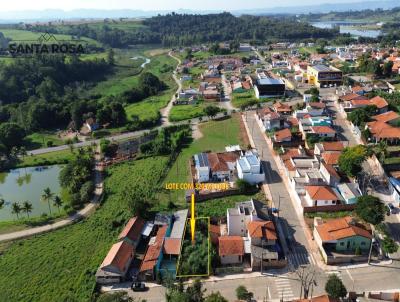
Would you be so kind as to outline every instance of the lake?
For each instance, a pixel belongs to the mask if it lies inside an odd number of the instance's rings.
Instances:
[[[311,25],[318,28],[329,29],[333,28],[334,27],[339,26],[340,32],[341,33],[348,33],[354,36],[360,37],[358,36],[365,37],[374,38],[378,37],[381,33],[381,31],[372,29],[370,30],[363,30],[355,27],[355,26],[360,25],[366,25],[366,23],[355,22],[345,21],[324,21],[320,22],[311,22]]]
[[[56,165],[43,167],[31,167],[12,170],[4,173],[0,173],[0,197],[5,200],[5,206],[0,211],[0,221],[14,220],[16,216],[11,213],[11,204],[14,202],[18,202],[22,205],[23,201],[28,201],[32,203],[33,207],[30,217],[37,217],[44,213],[49,213],[48,205],[47,202],[42,202],[40,199],[44,189],[49,187],[54,194],[60,194],[61,190],[58,178],[62,166]],[[52,205],[52,212],[59,210]],[[21,212],[20,217],[26,217],[25,213]]]

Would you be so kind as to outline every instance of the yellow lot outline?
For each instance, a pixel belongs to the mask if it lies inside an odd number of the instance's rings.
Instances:
[[[181,257],[182,253],[181,253],[180,254],[178,258],[177,271],[176,278],[191,277],[208,277],[210,274],[209,269],[210,271],[210,260],[211,262],[210,255],[210,217],[198,217],[194,219],[196,220],[205,219],[208,223],[208,234],[207,238],[208,248],[208,254],[207,269],[207,273],[205,274],[196,274],[182,275],[178,275],[180,263],[181,263]],[[188,218],[188,223],[185,224],[184,235],[185,237],[186,233],[186,229],[189,222],[190,224],[190,218]],[[181,251],[182,252],[183,242],[184,242],[184,238],[182,238],[181,245]]]

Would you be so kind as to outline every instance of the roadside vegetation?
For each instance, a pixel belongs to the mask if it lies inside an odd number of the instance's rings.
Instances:
[[[169,161],[167,157],[155,157],[117,165],[107,170],[108,177],[105,182],[105,197],[102,206],[93,214],[82,222],[73,225],[50,233],[19,241],[12,244],[4,250],[0,260],[0,289],[4,301],[90,301],[95,285],[95,272],[123,226],[130,217],[135,214],[136,200],[146,200],[151,203],[154,191],[165,174]]]

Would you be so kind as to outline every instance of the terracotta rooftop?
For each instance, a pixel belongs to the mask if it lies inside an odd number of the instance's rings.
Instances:
[[[353,106],[367,106],[372,105],[369,99],[365,98],[363,99],[354,99],[350,101]]]
[[[164,238],[167,230],[167,226],[163,226],[161,227],[160,227],[155,238],[154,242],[149,243],[147,250],[141,265],[140,268],[140,272],[149,270],[153,268],[157,262],[159,255],[160,257],[161,250],[163,246]]]
[[[178,255],[180,254],[181,246],[181,239],[177,238],[165,238],[163,249],[163,253],[165,254],[172,255]]]
[[[322,224],[315,227],[323,242],[324,241],[333,241],[354,236],[360,236],[365,237],[371,239],[372,237],[369,231],[368,231],[360,225],[358,225],[351,223],[352,219],[351,217],[345,217],[343,218],[335,219]]]
[[[138,217],[132,217],[128,222],[118,237],[119,240],[124,238],[126,237],[132,240],[133,241],[135,241],[140,238],[142,229],[143,229],[145,222],[142,218]]]
[[[335,130],[328,126],[315,126],[311,127],[313,133],[322,134],[322,133],[331,134],[335,134],[336,132]]]
[[[323,142],[321,143],[325,152],[328,151],[342,151],[344,148],[344,144],[341,142]]]
[[[302,299],[294,300],[291,302],[339,302],[340,300],[332,298],[327,295],[320,295],[322,296],[313,297],[309,299]]]
[[[372,119],[377,120],[375,121],[387,122],[400,118],[400,115],[397,113],[393,111],[389,111],[378,115],[372,116]]]
[[[341,152],[333,151],[334,152],[330,151],[322,153],[322,157],[325,163],[329,165],[337,165],[339,160],[339,158],[341,154]]]
[[[247,226],[250,238],[264,238],[268,240],[276,240],[277,236],[274,224],[272,221],[250,221]]]
[[[308,105],[313,108],[323,109],[326,108],[326,104],[325,104],[321,102],[310,102]]]
[[[359,100],[367,100],[367,98],[363,96],[361,96],[355,93],[351,93],[340,97],[340,100],[344,101]]]
[[[307,192],[312,200],[338,200],[338,198],[334,191],[333,191],[331,187],[327,186],[305,186],[305,188]]]
[[[274,108],[276,112],[290,112],[292,111],[290,107],[291,106],[289,106],[285,104],[280,103],[282,102],[278,102],[274,104],[273,107]]]
[[[223,153],[208,153],[207,155],[210,167],[210,168],[213,172],[216,171],[228,171],[229,169],[227,162],[228,163],[229,162],[234,163],[239,157],[239,155],[233,152],[227,152]]]
[[[110,265],[116,267],[120,272],[124,272],[125,271],[125,267],[131,256],[134,252],[134,247],[130,244],[124,241],[120,241],[120,242],[114,244],[103,261],[100,267],[101,268],[105,267]]]
[[[284,139],[291,138],[292,136],[291,131],[287,128],[280,130],[275,132],[274,136],[276,141],[278,142],[282,142]]]
[[[388,105],[387,101],[383,98],[379,96],[377,96],[375,97],[371,99],[370,98],[370,102],[372,105],[376,105],[378,109],[381,109],[388,106]]]
[[[370,131],[373,136],[379,139],[399,139],[400,137],[400,128],[398,127],[391,126],[391,125],[384,122],[378,121],[375,121],[367,123],[367,125]]]
[[[219,238],[219,256],[239,255],[243,255],[244,253],[244,247],[243,238],[239,236],[222,236],[220,237]]]

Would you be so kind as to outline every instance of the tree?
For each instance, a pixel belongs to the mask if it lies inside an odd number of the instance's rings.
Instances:
[[[246,181],[242,179],[237,179],[235,183],[238,190],[242,193],[247,193],[253,188],[251,184]]]
[[[228,302],[228,300],[223,297],[220,293],[221,292],[213,292],[208,296],[206,297],[205,302]]]
[[[360,108],[355,110],[348,114],[348,118],[354,125],[358,126],[362,125],[370,120],[370,117],[376,113],[377,108],[374,104],[369,106],[364,107],[366,108]]]
[[[387,236],[386,235],[382,241],[382,250],[385,252],[390,254],[395,253],[398,251],[398,244],[391,238]]]
[[[16,202],[12,203],[12,214],[14,214],[18,217],[16,218],[19,219],[19,215],[22,209],[21,208],[20,204]]]
[[[53,199],[54,193],[53,194],[48,186],[47,188],[45,188],[41,197],[41,199],[43,202],[47,202],[48,204],[49,210],[50,216],[51,214],[51,210],[50,201]]]
[[[25,212],[26,213],[28,218],[29,218],[29,213],[31,213],[33,209],[32,203],[31,203],[28,201],[24,201],[22,205],[21,210]]]
[[[202,284],[200,280],[196,278],[192,285],[187,287],[186,292],[190,298],[190,301],[193,302],[202,302],[204,301],[204,297],[203,297],[205,290],[202,289]]]
[[[248,291],[246,287],[242,285],[241,285],[237,287],[235,291],[236,291],[236,295],[237,299],[241,300],[250,301],[253,297],[253,293]]]
[[[325,286],[325,290],[329,296],[335,299],[338,299],[346,297],[347,293],[347,289],[337,275],[333,274],[331,275],[330,275],[327,282]]]
[[[355,211],[358,217],[365,221],[374,225],[378,225],[380,223],[384,220],[385,211],[385,207],[383,203],[376,197],[368,195],[364,195],[357,198],[357,202],[356,204]]]
[[[204,110],[203,110],[206,115],[212,119],[213,118],[220,112],[220,109],[219,108],[215,106],[210,105],[206,107],[205,106]]]
[[[367,152],[366,147],[362,145],[357,145],[359,146],[345,148],[339,158],[339,169],[349,177],[355,177],[362,169],[362,164],[367,156]]]
[[[381,163],[384,163],[385,160],[388,155],[388,145],[386,141],[385,140],[381,140],[376,146],[375,144],[374,152],[377,157]]]
[[[0,124],[0,143],[5,146],[7,151],[10,152],[13,147],[18,147],[22,145],[23,144],[23,140],[25,136],[25,131],[18,124],[14,123],[7,123],[9,122]]]
[[[113,48],[110,48],[107,53],[107,61],[109,65],[114,65],[115,63],[114,51]]]
[[[3,198],[0,198],[0,210],[4,207],[5,201]]]
[[[384,76],[389,77],[392,75],[393,62],[392,61],[388,61],[383,64],[382,72]]]
[[[60,208],[63,204],[63,202],[61,198],[57,195],[56,195],[53,200],[53,205],[57,207],[59,212],[60,212]]]

